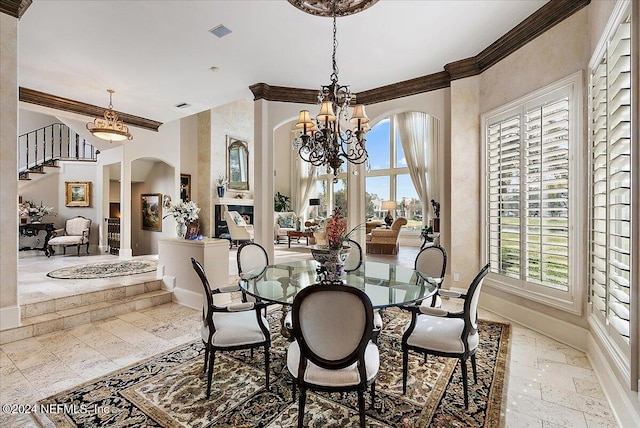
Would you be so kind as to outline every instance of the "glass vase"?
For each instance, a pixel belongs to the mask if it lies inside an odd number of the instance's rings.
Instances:
[[[180,239],[185,239],[186,231],[187,228],[186,223],[182,222],[178,222],[176,225],[177,238]]]

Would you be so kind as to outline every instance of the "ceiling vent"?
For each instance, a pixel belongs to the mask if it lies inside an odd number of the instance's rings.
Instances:
[[[209,32],[213,34],[219,38],[221,38],[233,32],[222,24],[219,25],[209,30]]]
[[[190,104],[183,102],[182,103],[176,104],[175,107],[179,109],[181,109],[186,108],[191,106]]]

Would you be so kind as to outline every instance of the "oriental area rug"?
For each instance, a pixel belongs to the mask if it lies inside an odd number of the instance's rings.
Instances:
[[[79,265],[58,269],[47,273],[48,277],[59,279],[91,279],[111,277],[131,275],[155,271],[157,268],[157,262],[153,260],[136,260],[134,261],[125,261],[98,263]]]
[[[48,414],[39,413],[40,422],[59,427],[289,427],[297,425],[297,399],[292,399],[292,385],[286,366],[286,350],[289,343],[278,333],[280,312],[269,314],[272,331],[270,390],[265,389],[263,352],[257,349],[252,359],[250,351],[217,352],[214,377],[210,399],[206,399],[206,376],[203,372],[204,349],[201,341],[195,341],[40,401],[41,408],[55,410]],[[398,310],[385,310],[385,329],[378,339],[381,365],[376,384],[375,408],[370,408],[370,394],[366,394],[366,425],[376,427],[504,427],[503,396],[506,392],[505,374],[509,351],[510,325],[498,322],[480,321],[480,345],[477,353],[478,383],[469,382],[470,409],[465,409],[460,365],[457,360],[430,356],[425,363],[422,355],[410,354],[407,395],[402,395],[402,354],[400,345],[401,331],[409,317]],[[308,391],[304,425],[308,427],[341,427],[358,426],[357,394],[317,393]],[[81,409],[68,413],[60,409]]]

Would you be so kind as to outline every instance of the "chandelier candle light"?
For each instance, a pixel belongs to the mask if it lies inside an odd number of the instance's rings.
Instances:
[[[303,160],[317,167],[325,166],[328,173],[332,173],[334,183],[338,182],[338,176],[341,167],[345,160],[354,164],[361,164],[367,161],[368,155],[365,146],[366,140],[365,135],[369,127],[364,105],[355,103],[355,95],[352,95],[348,86],[338,84],[338,69],[336,60],[337,38],[336,14],[337,10],[337,0],[332,2],[333,14],[333,46],[331,84],[322,86],[318,96],[318,102],[321,106],[315,121],[311,119],[309,110],[301,110],[296,128],[302,131],[302,135],[294,140],[294,146]],[[356,126],[352,129],[342,130],[341,119],[348,120],[348,108],[354,103],[352,115],[349,121]]]
[[[131,135],[127,126],[119,119],[117,114],[113,109],[112,100],[112,96],[115,91],[111,89],[107,89],[110,99],[108,109],[104,113],[104,118],[97,118],[92,122],[88,122],[86,125],[87,129],[96,137],[111,142],[115,141],[132,140],[133,136]]]

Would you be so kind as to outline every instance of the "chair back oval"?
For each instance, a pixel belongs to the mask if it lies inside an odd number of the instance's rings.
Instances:
[[[373,323],[373,311],[370,299],[363,291],[346,285],[326,285],[318,284],[306,287],[299,293],[294,300],[292,311],[293,335],[299,344],[302,356],[318,366],[327,369],[339,369],[347,367],[358,361],[363,363],[365,349],[372,335]]]
[[[467,292],[464,304],[465,322],[470,334],[474,334],[477,329],[477,308],[482,286],[485,278],[489,270],[490,263],[487,263],[478,273],[472,282]]]
[[[344,264],[344,271],[351,272],[357,270],[362,264],[362,248],[359,243],[353,240],[349,239],[344,242],[351,248],[351,249],[347,258]]]
[[[246,242],[239,247],[237,253],[237,261],[238,273],[240,274],[260,268],[266,268],[269,264],[268,256],[266,251],[260,244],[252,242]]]
[[[433,278],[444,278],[447,261],[447,255],[446,251],[443,247],[436,245],[424,247],[416,257],[414,265],[414,270]]]
[[[191,260],[193,268],[199,277],[203,286],[205,298],[207,303],[206,306],[206,312],[203,306],[203,318],[207,323],[208,325],[212,325],[212,320],[213,312],[212,310],[214,306],[213,293],[209,283],[204,269],[199,261],[192,257]]]

